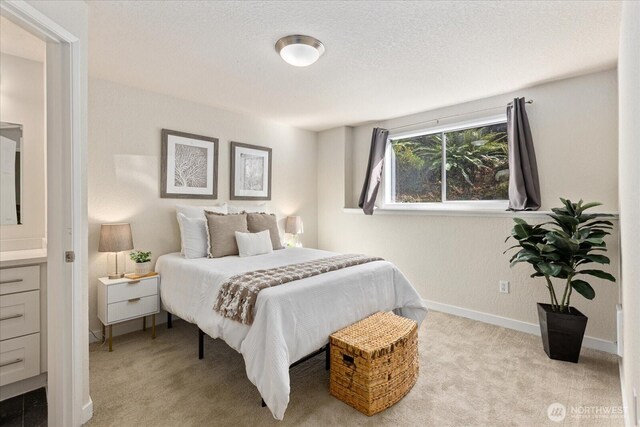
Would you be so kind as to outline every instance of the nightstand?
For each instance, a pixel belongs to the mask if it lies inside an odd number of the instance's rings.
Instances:
[[[152,339],[155,339],[155,314],[159,313],[159,275],[134,280],[126,278],[116,279],[100,278],[98,285],[98,317],[103,325],[103,338],[104,340],[107,325],[109,329],[109,351],[112,352],[112,328],[114,324],[138,318],[143,318],[143,330],[146,329],[146,316],[152,315]]]

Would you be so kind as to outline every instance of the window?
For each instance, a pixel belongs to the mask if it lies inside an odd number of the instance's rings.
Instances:
[[[385,178],[384,207],[412,207],[416,208],[471,207],[504,208],[508,197],[508,185],[509,175],[506,119],[501,117],[485,121],[438,128],[408,134],[390,135],[385,162]]]

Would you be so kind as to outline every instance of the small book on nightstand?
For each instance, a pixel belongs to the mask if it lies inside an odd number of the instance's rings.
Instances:
[[[148,273],[139,275],[137,274],[132,273],[128,274],[125,274],[125,278],[135,280],[143,278],[151,277],[156,276],[159,274],[156,272],[150,272]]]

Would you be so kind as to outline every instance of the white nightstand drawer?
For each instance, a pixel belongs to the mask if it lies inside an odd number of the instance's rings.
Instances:
[[[28,266],[26,267],[6,268],[0,270],[0,295],[35,290],[40,288],[40,266]]]
[[[40,334],[36,333],[29,335],[3,341],[0,343],[0,387],[8,384],[40,374]]]
[[[40,321],[39,290],[24,292],[13,294],[0,296],[0,340],[4,340],[38,332],[40,329]]]
[[[108,322],[109,324],[122,321],[130,318],[134,318],[149,314],[158,313],[158,295],[153,295],[151,296],[133,298],[125,301],[114,303],[108,305]]]
[[[157,277],[150,277],[152,278],[143,279],[115,284],[108,286],[107,297],[107,303],[109,304],[147,296],[156,295],[158,294]]]

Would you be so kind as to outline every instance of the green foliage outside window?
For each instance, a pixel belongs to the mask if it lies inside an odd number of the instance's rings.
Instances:
[[[395,202],[404,203],[442,202],[443,168],[446,175],[446,200],[504,200],[508,198],[508,149],[505,123],[394,140],[392,144],[396,158],[395,171]],[[442,152],[445,145],[446,160]]]

